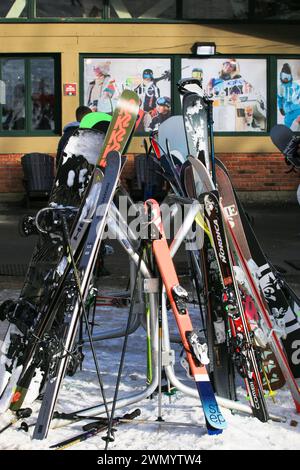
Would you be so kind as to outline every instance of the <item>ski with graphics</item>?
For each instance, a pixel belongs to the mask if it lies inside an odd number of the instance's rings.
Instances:
[[[180,286],[168,245],[164,232],[159,205],[154,199],[148,199],[145,204],[146,210],[150,211],[152,227],[158,231],[158,239],[153,240],[152,247],[157,266],[164,284],[169,301],[177,324],[186,356],[190,372],[195,381],[204,412],[208,434],[220,434],[226,427],[226,422],[218,406],[206,367],[209,362],[207,354],[207,346],[194,328],[186,305],[188,298],[186,290]]]
[[[223,287],[223,302],[227,316],[229,338],[233,359],[237,369],[242,378],[244,379],[249,397],[253,415],[263,422],[267,421],[269,417],[265,401],[262,381],[261,376],[262,369],[258,359],[259,355],[258,349],[254,347],[253,338],[249,329],[249,324],[245,315],[238,287],[236,281],[223,223],[222,214],[217,196],[214,192],[203,194],[204,198],[204,209],[206,218],[211,230],[214,241],[215,250],[221,276]]]
[[[59,346],[53,358],[49,367],[49,374],[46,383],[42,404],[39,413],[33,436],[34,439],[44,439],[47,435],[61,384],[65,374],[72,353],[80,318],[84,311],[85,302],[89,293],[89,289],[91,280],[107,218],[109,207],[112,201],[119,178],[121,167],[121,156],[117,151],[108,152],[107,159],[107,165],[104,177],[102,181],[100,193],[97,202],[95,212],[89,228],[86,240],[83,247],[82,254],[78,262],[78,266],[73,266],[73,282],[70,286],[65,305],[65,309],[62,328],[62,334],[59,342]],[[65,354],[67,350],[70,354]]]

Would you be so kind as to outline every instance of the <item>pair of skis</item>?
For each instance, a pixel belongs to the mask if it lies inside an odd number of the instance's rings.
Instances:
[[[240,295],[239,288],[236,282],[232,262],[231,254],[229,248],[223,220],[223,215],[219,204],[218,195],[204,165],[200,161],[190,156],[189,161],[196,173],[201,180],[206,191],[200,196],[200,200],[204,205],[204,211],[205,219],[210,229],[213,241],[213,247],[218,266],[222,286],[221,299],[224,312],[225,326],[225,330],[229,345],[230,354],[237,369],[244,380],[250,401],[250,405],[254,416],[264,422],[268,420],[268,414],[266,404],[264,398],[263,386],[261,378],[261,368],[258,361],[258,355],[254,347],[248,322],[245,314]]]
[[[224,215],[226,219],[227,228],[231,241],[233,250],[235,251],[244,273],[245,278],[251,290],[251,293],[257,306],[259,314],[261,318],[261,326],[273,353],[289,388],[292,396],[294,400],[297,412],[300,412],[300,394],[298,385],[295,379],[295,373],[298,373],[297,365],[292,362],[293,355],[290,346],[292,343],[290,336],[294,341],[299,335],[299,326],[296,316],[292,310],[280,288],[276,288],[279,284],[274,275],[272,268],[264,256],[262,251],[259,246],[257,240],[252,238],[256,244],[256,248],[265,263],[264,270],[268,270],[269,286],[273,284],[272,295],[275,299],[275,302],[268,301],[268,295],[264,295],[264,285],[254,271],[254,277],[250,269],[251,264],[250,252],[250,248],[247,240],[244,235],[243,227],[247,224],[248,233],[254,235],[244,214],[242,220],[240,216],[240,207],[236,200],[236,196],[231,188],[229,179],[222,164],[218,162],[217,169],[217,175],[219,175],[220,187],[220,192],[222,196],[222,206],[224,203]],[[285,314],[285,322],[287,335],[285,340],[281,338],[282,330],[282,325],[277,323],[280,318],[278,319],[274,305],[282,305],[282,309]],[[286,347],[287,355],[286,353],[283,346]],[[278,380],[283,381],[279,376]],[[224,179],[226,182],[226,187],[224,184]],[[258,271],[263,269],[259,267]]]

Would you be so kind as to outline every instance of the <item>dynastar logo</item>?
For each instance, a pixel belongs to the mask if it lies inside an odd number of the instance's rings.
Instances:
[[[254,404],[254,405],[256,409],[260,409],[260,406],[256,391],[255,386],[255,385],[251,380],[249,384],[252,394],[252,396],[251,394]]]
[[[124,138],[126,134],[132,118],[132,114],[126,109],[121,109],[113,128],[101,159],[102,160],[100,164],[101,166],[105,166],[106,162],[105,160],[108,153],[113,150],[118,151],[122,151],[122,147],[124,142]],[[129,109],[132,109],[133,106],[135,106],[135,102],[133,99],[129,101]]]
[[[216,238],[218,243],[219,250],[218,254],[220,259],[221,259],[224,264],[227,264],[227,261],[223,245],[222,237],[221,237],[219,225],[218,221],[215,219],[214,218],[213,223],[215,227]]]

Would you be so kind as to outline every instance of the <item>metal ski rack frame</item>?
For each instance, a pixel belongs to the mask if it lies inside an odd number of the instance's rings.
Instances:
[[[150,396],[156,390],[158,383],[158,318],[157,314],[158,310],[158,302],[157,293],[149,293],[150,300],[152,357],[154,369],[153,379],[150,385],[142,392],[128,396],[124,396],[117,401],[116,409],[131,405]],[[196,398],[198,397],[197,390],[182,383],[180,379],[176,376],[173,365],[173,354],[170,343],[169,327],[168,323],[165,298],[162,303],[163,352],[163,364],[167,377],[174,386],[179,390],[188,395]],[[110,230],[114,234],[129,256],[137,266],[139,259],[139,255],[133,242],[137,240],[115,207],[109,216]],[[199,211],[200,207],[199,201],[193,200],[190,208],[180,228],[177,232],[171,245],[171,256],[174,257],[181,244],[184,240],[192,226],[196,215]],[[249,415],[253,415],[250,407],[241,403],[221,397],[216,397],[219,405],[225,408],[243,413]],[[146,279],[154,279],[143,259],[140,265],[141,275]],[[100,405],[92,410],[91,413],[85,411],[85,416],[93,416],[104,413],[104,406]],[[281,422],[285,419],[274,415],[270,418]],[[188,202],[185,198],[175,198],[180,202]],[[112,334],[112,332],[106,332],[105,335]],[[110,409],[111,403],[107,403]],[[169,362],[166,357],[170,358]],[[114,216],[111,215],[114,211]]]

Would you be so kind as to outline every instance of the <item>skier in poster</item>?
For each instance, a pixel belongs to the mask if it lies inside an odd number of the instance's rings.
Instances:
[[[234,100],[237,95],[251,92],[251,86],[247,81],[241,77],[239,65],[236,59],[229,59],[224,62],[217,78],[211,78],[207,86],[207,94],[216,96],[223,95]]]
[[[153,70],[149,69],[144,69],[142,77],[142,81],[138,87],[134,90],[138,95],[140,99],[140,105],[141,109],[145,112],[149,112],[156,108],[156,102],[160,95],[160,91],[157,85],[153,74]]]
[[[107,61],[96,65],[93,68],[95,75],[95,79],[89,83],[88,92],[87,104],[91,109],[93,111],[112,113],[113,111],[113,99],[115,100],[117,97],[117,92],[115,80],[113,80],[110,74],[110,62]]]
[[[291,68],[288,63],[284,63],[281,70],[280,75],[280,82],[278,90],[278,96],[277,98],[279,111],[284,118],[284,124],[293,130],[299,130],[296,128],[291,128],[298,125],[300,120],[300,86],[297,82],[293,81],[293,78]]]
[[[155,110],[151,113],[146,114],[144,121],[145,131],[153,131],[157,130],[160,124],[170,117],[171,113],[171,102],[169,97],[164,96],[157,99],[157,105]]]

